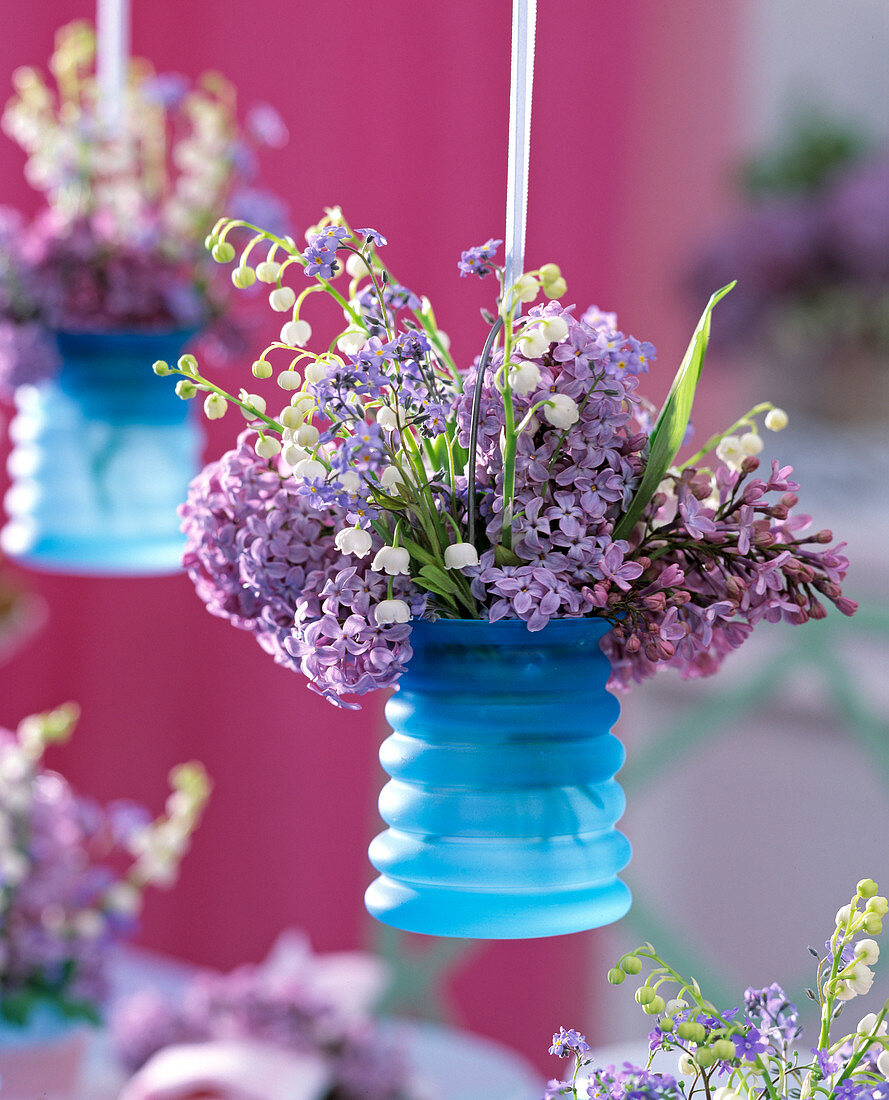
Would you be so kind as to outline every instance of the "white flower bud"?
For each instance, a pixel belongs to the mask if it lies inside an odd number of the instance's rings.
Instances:
[[[290,403],[292,408],[297,411],[301,418],[305,419],[312,415],[316,410],[317,406],[316,399],[310,394],[301,392],[293,395]]]
[[[302,381],[298,371],[291,369],[280,372],[277,378],[277,384],[282,390],[289,391],[299,389]]]
[[[381,406],[376,413],[376,421],[385,431],[392,431],[397,429],[398,425],[398,415],[395,410],[387,406]]]
[[[874,977],[873,972],[863,962],[856,962],[848,972],[845,979],[856,995],[864,995],[868,993],[873,983]]]
[[[563,316],[554,316],[542,321],[541,328],[545,338],[551,343],[563,340],[568,336],[568,325]]]
[[[877,1070],[889,1081],[889,1049],[884,1049],[877,1059]]]
[[[292,347],[303,347],[308,343],[311,338],[312,332],[311,326],[305,320],[293,320],[283,325],[280,334],[281,342]]]
[[[353,527],[340,530],[335,537],[335,546],[344,554],[351,554],[361,558],[365,557],[370,551],[372,544],[371,535],[365,530],[359,527]]]
[[[304,369],[305,378],[308,383],[316,383],[322,381],[327,375],[326,367],[322,362],[315,361],[308,364]]]
[[[219,394],[214,392],[207,395],[204,400],[203,406],[204,412],[208,419],[213,420],[222,418],[225,414],[227,410],[227,400]]]
[[[272,376],[273,370],[272,365],[265,360],[261,359],[254,362],[251,369],[254,377],[258,379],[266,379]]]
[[[569,428],[579,420],[579,412],[576,402],[570,397],[564,394],[555,394],[542,407],[544,418],[556,428]]]
[[[855,948],[855,958],[867,965],[873,965],[878,961],[880,952],[878,943],[872,939],[862,939],[857,944]]]
[[[767,413],[764,420],[765,427],[770,430],[776,432],[784,429],[789,424],[789,418],[787,413],[781,408],[774,408]]]
[[[277,312],[289,312],[295,304],[296,296],[292,288],[288,286],[277,287],[269,293],[269,303],[272,309]]]
[[[729,435],[722,439],[716,449],[716,457],[730,468],[735,470],[739,469],[746,455],[740,440],[737,436]]]
[[[477,550],[471,543],[463,542],[457,542],[445,548],[444,555],[445,569],[460,569],[464,567],[478,565],[479,561]]]
[[[296,407],[288,405],[278,414],[278,419],[287,430],[296,429],[302,424],[304,418]]]
[[[362,257],[353,253],[349,253],[345,263],[345,268],[350,277],[355,278],[368,274],[368,267]]]
[[[360,351],[368,339],[368,335],[365,331],[355,328],[348,328],[338,339],[336,345],[338,349],[346,355],[353,355]]]
[[[851,916],[851,908],[849,904],[847,904],[839,908],[835,917],[835,923],[837,927],[842,927],[847,925]]]
[[[258,438],[254,448],[257,455],[262,458],[270,459],[277,455],[281,450],[281,444],[279,440],[272,436],[268,436]]]
[[[379,478],[380,484],[385,490],[390,491],[399,485],[403,483],[403,478],[399,469],[396,466],[392,465],[387,467],[380,473]]]
[[[526,329],[518,339],[517,344],[518,349],[522,355],[529,359],[536,359],[543,355],[549,347],[549,342],[539,327],[534,327]]]
[[[301,447],[312,448],[317,443],[320,435],[319,431],[312,423],[303,423],[296,431],[295,436],[295,440]]]
[[[678,1062],[678,1068],[680,1073],[687,1076],[696,1076],[699,1070],[697,1065],[687,1052],[680,1055]]]
[[[361,485],[361,479],[355,470],[347,470],[337,477],[337,482],[347,493],[357,493]]]
[[[567,284],[564,278],[560,277],[544,283],[544,294],[551,299],[556,299],[562,297],[567,291]]]
[[[665,1010],[668,1015],[672,1016],[688,1006],[687,1002],[681,998],[674,998],[667,1001]]]
[[[377,624],[382,625],[393,623],[407,623],[411,617],[409,605],[402,599],[386,599],[375,606],[374,611]]]
[[[232,271],[231,276],[232,282],[235,287],[239,289],[244,289],[253,285],[256,279],[256,273],[250,266],[240,266]]]
[[[746,455],[757,455],[763,450],[764,444],[762,439],[757,432],[747,432],[742,435],[739,441],[741,448]]]
[[[530,275],[524,273],[514,285],[514,292],[516,301],[523,303],[530,303],[536,299],[540,291],[540,285],[537,279]]]
[[[713,1100],[742,1100],[741,1094],[729,1086],[721,1086],[713,1092]]]
[[[525,360],[520,360],[509,370],[509,381],[512,391],[521,396],[526,396],[535,390],[540,382],[540,370],[536,363]]]
[[[371,568],[376,571],[386,573],[390,575],[409,574],[409,566],[410,558],[409,553],[405,548],[386,545],[380,548],[373,560]]]
[[[261,282],[268,284],[276,283],[280,273],[280,264],[273,261],[265,261],[257,265],[256,270],[257,279]]]
[[[290,442],[283,447],[282,452],[283,461],[290,467],[295,467],[303,460],[309,459],[309,455],[305,450],[294,443]]]
[[[296,476],[304,478],[307,480],[316,480],[325,478],[327,472],[323,464],[315,459],[307,458],[298,462],[294,465],[293,472]]]

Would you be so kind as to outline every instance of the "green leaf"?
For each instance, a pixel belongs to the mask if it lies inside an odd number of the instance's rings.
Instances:
[[[458,584],[440,567],[429,564],[422,567],[420,571],[420,577],[426,586],[435,591],[439,591],[452,596],[459,594],[460,589]],[[437,588],[431,588],[434,584]]]
[[[513,551],[502,544],[498,544],[494,549],[494,556],[495,562],[499,567],[508,566],[515,566],[524,564],[522,560]]]
[[[671,466],[682,444],[689,421],[696,387],[699,379],[710,334],[711,315],[715,306],[736,285],[732,283],[713,293],[703,313],[675,377],[650,438],[648,460],[640,483],[625,513],[615,526],[613,535],[615,539],[628,537]]]

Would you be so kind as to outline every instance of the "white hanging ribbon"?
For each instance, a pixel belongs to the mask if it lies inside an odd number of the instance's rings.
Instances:
[[[509,138],[505,246],[505,287],[510,288],[523,272],[528,191],[530,132],[537,0],[513,0]]]
[[[123,128],[125,113],[125,98],[130,48],[130,0],[97,0],[97,56],[96,61],[100,119],[112,134],[118,134]]]

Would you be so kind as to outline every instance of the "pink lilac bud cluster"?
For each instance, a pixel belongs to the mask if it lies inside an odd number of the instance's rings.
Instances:
[[[310,974],[281,973],[248,964],[226,975],[207,972],[194,979],[175,1003],[156,993],[142,993],[125,1001],[113,1018],[113,1038],[118,1055],[128,1072],[136,1072],[151,1056],[168,1045],[226,1039],[254,1040],[300,1052],[317,1052],[323,1056],[330,1070],[331,1083],[324,1100],[410,1100],[414,1094],[408,1069],[399,1051],[384,1040],[369,1019],[341,1006],[329,990],[316,986]]]
[[[250,431],[243,432],[237,447],[206,467],[193,482],[181,511],[187,544],[183,563],[208,610],[253,633],[260,645],[282,665],[302,672],[316,691],[340,706],[354,706],[341,700],[342,694],[361,694],[394,684],[411,655],[408,623],[378,623],[373,608],[386,597],[388,577],[370,567],[372,556],[384,544],[375,534],[369,535],[367,554],[352,565],[335,545],[335,514],[317,503],[298,481],[279,472],[272,463],[255,455]],[[394,596],[408,600],[415,616],[424,613],[425,597],[404,577],[396,577],[393,586]]]
[[[792,469],[773,462],[766,478],[752,477],[759,466],[759,459],[748,455],[739,471],[721,466],[714,478],[691,467],[670,479],[669,493],[657,493],[646,511],[643,532],[634,540],[633,559],[646,563],[629,595],[603,590],[600,596],[619,620],[602,645],[612,662],[612,686],[625,688],[654,674],[661,662],[677,668],[684,678],[713,674],[727,654],[741,645],[759,621],[801,623],[826,616],[825,601],[831,602],[844,614],[851,615],[858,605],[842,594],[841,585],[849,564],[841,543],[830,548],[833,536],[827,529],[809,535],[810,517],[793,514],[799,485],[789,479]]]

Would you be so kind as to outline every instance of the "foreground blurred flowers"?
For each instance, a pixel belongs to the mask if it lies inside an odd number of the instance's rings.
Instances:
[[[582,1034],[562,1028],[553,1038],[550,1054],[575,1060],[571,1080],[552,1079],[542,1099],[589,1097],[600,1100],[690,1100],[694,1096],[723,1100],[783,1100],[788,1097],[827,1097],[833,1100],[889,1100],[889,1001],[863,1016],[851,1032],[836,1037],[835,1026],[845,1002],[869,991],[880,949],[873,936],[880,935],[889,904],[872,879],[860,881],[853,899],[839,910],[823,956],[809,948],[818,960],[815,988],[806,992],[821,1008],[821,1023],[816,1046],[799,1049],[798,1011],[776,983],[762,989],[747,988],[742,1006],[722,1011],[705,998],[695,980],[682,977],[648,944],[623,957],[607,976],[614,985],[641,973],[644,963],[656,964],[634,995],[645,1013],[658,1019],[649,1037],[649,1065],[597,1068]],[[651,1069],[654,1056],[666,1053],[678,1059],[679,1077]]]
[[[285,932],[264,964],[243,966],[227,975],[209,972],[198,975],[175,1000],[147,991],[124,1001],[112,1022],[116,1049],[126,1069],[133,1073],[144,1065],[162,1066],[162,1059],[151,1060],[157,1052],[190,1044],[193,1054],[177,1058],[177,1064],[191,1066],[199,1073],[205,1067],[200,1044],[249,1042],[316,1057],[328,1086],[323,1095],[333,1100],[410,1100],[421,1095],[420,1085],[413,1082],[400,1052],[383,1038],[369,1015],[388,982],[384,964],[365,953],[314,954],[304,936]],[[151,1080],[154,1074],[146,1069],[144,1079]]]
[[[202,329],[213,323],[215,342],[241,348],[240,334],[221,318],[225,286],[215,276],[202,248],[202,240],[222,208],[238,210],[243,217],[282,220],[283,211],[277,199],[255,187],[255,146],[283,144],[287,131],[273,109],[263,103],[248,113],[243,129],[237,123],[235,89],[217,73],[205,73],[193,86],[178,74],[156,75],[147,60],[132,59],[121,125],[113,127],[101,122],[94,69],[95,37],[88,23],[76,22],[60,29],[50,63],[55,89],[33,68],[18,68],[13,77],[17,95],[6,105],[2,128],[29,154],[25,171],[28,181],[45,195],[47,208],[27,227],[14,211],[0,210],[0,391],[44,377],[55,368],[52,330],[101,331],[112,329]]]
[[[209,792],[210,782],[199,763],[177,766],[170,774],[171,790],[164,815],[153,821],[147,810],[132,802],[114,802],[103,808],[74,794],[62,776],[45,768],[41,759],[47,746],[68,739],[77,718],[77,709],[71,703],[58,710],[24,719],[15,734],[0,729],[0,1021],[25,1027],[32,1012],[47,1004],[64,1018],[98,1021],[104,996],[108,947],[133,932],[146,885],[172,886]]]
[[[505,287],[494,240],[462,253],[460,274],[498,273],[498,316],[480,358],[466,374],[457,369],[429,302],[401,285],[377,256],[386,239],[373,229],[352,230],[335,208],[308,235],[303,253],[289,240],[258,229],[233,269],[236,284],[267,283],[271,308],[284,319],[280,337],[252,365],[254,380],[275,379],[290,399],[280,410],[259,393],[229,393],[201,374],[194,356],[154,364],[158,375],[178,374],[177,393],[186,400],[202,392],[207,416],[216,419],[236,404],[251,423],[235,448],[197,477],[183,511],[187,568],[209,610],[252,632],[279,663],[303,672],[313,688],[334,702],[395,683],[409,659],[412,617],[521,618],[535,632],[554,618],[602,616],[615,626],[604,643],[619,687],[672,663],[687,677],[707,674],[763,620],[798,623],[825,616],[824,598],[850,614],[856,606],[840,592],[848,561],[828,530],[806,534],[810,518],[793,514],[798,492],[789,467],[773,460],[759,478],[760,426],[779,431],[788,416],[768,403],[760,404],[677,466],[709,332],[711,311],[728,287],[710,299],[660,416],[636,389],[654,356],[652,345],[618,331],[616,317],[592,307],[578,319],[555,299],[566,292],[559,268],[551,263]],[[315,292],[333,296],[348,326],[314,352],[305,312]],[[227,236],[243,223],[223,219],[207,240],[216,260],[227,264],[237,255]],[[296,271],[311,279],[298,295],[287,280]],[[520,312],[542,293],[549,301]]]

